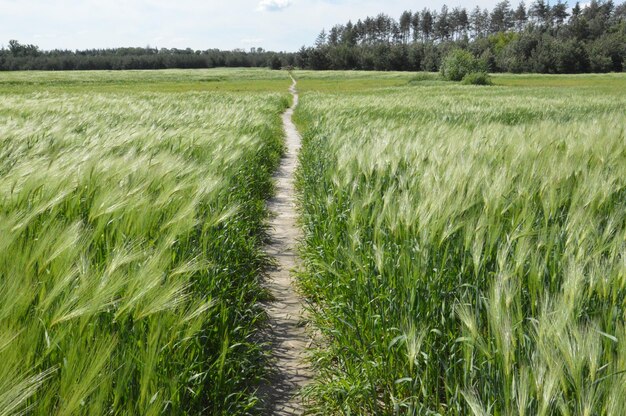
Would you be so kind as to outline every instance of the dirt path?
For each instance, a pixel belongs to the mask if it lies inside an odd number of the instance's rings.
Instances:
[[[276,373],[270,383],[262,388],[262,393],[269,406],[269,415],[302,415],[302,406],[297,393],[310,379],[311,373],[304,359],[305,350],[310,342],[302,323],[302,303],[293,286],[292,270],[297,266],[296,244],[299,237],[299,231],[296,224],[295,195],[293,180],[301,138],[292,120],[293,112],[298,103],[298,95],[296,91],[296,82],[294,78],[290,91],[293,96],[293,104],[282,116],[284,129],[286,134],[286,151],[279,168],[275,174],[276,186],[276,195],[267,204],[272,213],[270,237],[271,241],[266,250],[277,262],[277,267],[270,272],[267,286],[276,300],[267,306],[271,329],[270,333]]]

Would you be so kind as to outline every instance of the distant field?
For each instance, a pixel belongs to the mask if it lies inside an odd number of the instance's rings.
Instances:
[[[560,88],[563,93],[572,88],[579,89],[591,89],[598,93],[608,93],[608,99],[616,95],[620,95],[626,93],[626,76],[622,73],[616,73],[612,74],[593,74],[559,75],[519,74],[514,75],[510,74],[498,74],[494,75],[494,80],[497,85],[512,86]]]
[[[72,92],[80,93],[97,92],[137,93],[157,92],[166,93],[189,92],[215,92],[219,91],[232,92],[283,92],[289,85],[289,79],[284,72],[261,69],[211,69],[209,70],[166,70],[154,71],[146,70],[124,71],[80,71],[58,72],[43,71],[7,72],[0,73],[0,93],[14,94],[46,91],[67,93]]]
[[[264,200],[272,193],[271,176],[283,148],[280,114],[288,104],[287,75],[265,71],[204,71],[25,73],[0,73],[0,415],[18,414],[26,409],[37,415],[170,414],[246,414],[258,404],[253,390],[264,373],[263,353],[255,337],[264,314],[257,302],[265,296],[259,285],[260,270],[267,261],[261,250],[265,213]]]
[[[326,92],[365,92],[371,90],[378,90],[390,87],[400,87],[406,85],[451,85],[438,79],[438,73],[384,72],[347,71],[298,71],[299,89],[303,91]],[[626,93],[626,76],[622,74],[590,74],[568,75],[516,74],[493,74],[493,83],[498,86],[509,86],[549,88],[564,88],[560,91],[565,93],[569,89],[592,89],[594,93],[609,92],[608,98]]]
[[[300,282],[313,303],[313,320],[322,333],[322,346],[314,353],[318,380],[306,392],[318,414],[427,414],[476,415],[626,414],[626,154],[626,78],[624,74],[565,76],[495,75],[495,87],[460,86],[435,80],[432,74],[298,72],[303,93],[296,117],[305,139],[298,178],[305,236],[302,251],[306,268]]]

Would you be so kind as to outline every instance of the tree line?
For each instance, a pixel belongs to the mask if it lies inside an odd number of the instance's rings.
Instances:
[[[502,0],[491,10],[476,7],[471,10],[460,7],[450,8],[444,5],[440,10],[404,11],[397,20],[385,14],[331,27],[330,31],[322,30],[313,47],[303,47],[299,52],[296,63],[300,67],[312,69],[339,69],[433,71],[438,70],[444,57],[453,49],[466,49],[484,61],[491,72],[528,72],[551,73],[608,72],[626,70],[626,2],[616,6],[611,0],[593,0],[583,7],[578,3],[572,8],[559,0],[553,5],[543,0],[536,0],[528,6],[523,2],[514,7],[508,0]]]
[[[154,48],[150,47],[136,48],[94,49],[80,51],[60,50],[43,51],[35,45],[23,44],[16,40],[10,40],[8,47],[0,48],[0,70],[110,70],[143,69],[192,68],[234,67],[260,67],[271,66],[280,68],[283,64],[288,65],[295,64],[295,53],[278,53],[266,51],[261,48],[252,48],[248,51],[239,50],[225,51],[214,49],[205,50]]]
[[[75,51],[63,50],[42,51],[36,45],[24,44],[12,39],[8,46],[0,48],[0,70],[94,70],[236,67],[269,67],[276,69],[287,66],[295,66],[306,69],[428,71],[438,71],[444,57],[456,49],[467,50],[482,61],[489,72],[511,72],[570,73],[626,71],[626,2],[617,5],[611,0],[594,0],[582,6],[578,3],[571,9],[560,0],[554,4],[541,0],[535,0],[527,6],[524,1],[513,7],[508,0],[502,0],[492,10],[443,6],[438,10],[405,11],[396,19],[385,14],[337,25],[320,33],[313,46],[301,48],[297,53],[271,52],[258,48],[231,51],[154,48],[124,48]]]

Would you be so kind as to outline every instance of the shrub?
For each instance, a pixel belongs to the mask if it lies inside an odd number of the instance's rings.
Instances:
[[[461,82],[466,85],[493,85],[492,81],[489,75],[485,72],[472,72],[464,76]]]
[[[468,73],[484,71],[484,64],[473,56],[470,52],[461,49],[457,49],[450,52],[444,59],[441,65],[441,75],[445,80],[454,81],[461,81]]]
[[[280,58],[276,55],[273,55],[270,59],[268,63],[268,67],[273,70],[280,70],[282,67],[282,62]]]

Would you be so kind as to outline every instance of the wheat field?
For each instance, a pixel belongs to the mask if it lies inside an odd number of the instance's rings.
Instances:
[[[463,86],[441,81],[436,74],[294,71],[301,97],[294,119],[303,136],[296,179],[302,238],[297,286],[307,301],[309,328],[318,334],[310,354],[316,380],[302,391],[309,414],[454,415],[589,415],[626,413],[626,77],[617,74],[573,76],[496,75],[493,87]],[[262,250],[267,238],[267,201],[274,193],[272,177],[284,148],[281,115],[290,103],[288,74],[278,71],[242,69],[0,74],[0,415],[187,414],[262,414],[265,404],[258,389],[271,371],[264,304],[270,297],[261,282],[272,262]]]
[[[0,280],[0,414],[92,415],[105,414],[244,414],[259,405],[254,386],[264,375],[265,354],[255,338],[265,316],[258,302],[266,296],[258,281],[267,259],[262,250],[266,212],[264,201],[272,192],[271,175],[283,150],[280,114],[289,102],[282,86],[288,82],[265,71],[167,71],[162,72],[2,74],[0,82]],[[260,92],[256,82],[270,86]]]
[[[304,137],[298,178],[304,234],[302,252],[306,267],[300,281],[311,302],[312,318],[321,335],[314,357],[318,379],[306,392],[316,414],[587,415],[626,413],[626,330],[624,326],[626,305],[626,78],[622,75],[557,77],[543,76],[496,76],[496,87],[461,86],[438,81],[431,76],[416,76],[399,86],[385,86],[391,75],[373,75],[357,89],[325,89],[315,73],[305,72],[300,76],[303,93],[296,116]],[[340,81],[342,73],[327,73],[323,76]]]

